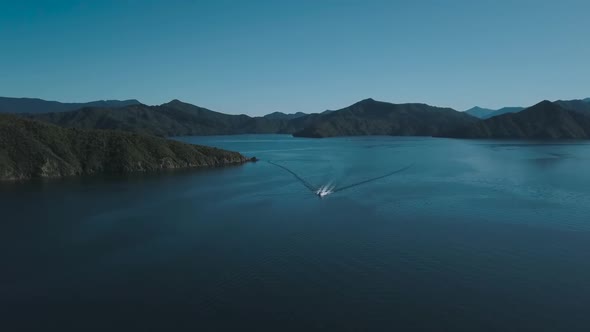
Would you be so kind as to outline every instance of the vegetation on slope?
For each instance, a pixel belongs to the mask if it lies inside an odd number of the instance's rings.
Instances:
[[[60,126],[81,128],[104,129],[116,129],[160,136],[207,135],[217,135],[267,133],[290,133],[295,130],[294,126],[298,122],[292,122],[285,120],[260,117],[250,117],[246,115],[230,115],[217,112],[175,100],[159,106],[133,105],[121,108],[84,108],[80,110],[69,112],[39,114],[29,115],[30,118],[56,124]]]
[[[479,121],[467,126],[450,131],[440,136],[459,138],[509,138],[520,139],[524,138],[533,139],[585,139],[590,138],[590,118],[581,113],[566,109],[561,106],[556,102],[544,101],[517,113],[506,114]]]
[[[318,118],[310,125],[295,133],[294,136],[303,137],[322,137],[345,136],[374,135],[413,136],[434,136],[448,129],[468,125],[478,120],[473,116],[447,108],[440,108],[422,104],[394,104],[366,99],[343,109],[327,113]]]
[[[245,115],[232,115],[216,112],[176,100],[159,106],[131,105],[119,108],[85,108],[74,111],[23,115],[30,118],[47,122],[70,128],[103,129],[112,129],[159,136],[256,134],[280,133],[303,137],[320,137],[374,135],[413,136],[493,137],[530,138],[574,138],[585,137],[584,131],[577,127],[584,127],[584,118],[582,114],[590,115],[590,103],[585,100],[557,101],[546,105],[550,110],[533,114],[514,107],[503,108],[499,110],[472,109],[470,112],[485,119],[482,120],[463,112],[421,104],[395,104],[366,99],[343,109],[316,114],[296,114],[295,118],[277,112],[265,117],[252,117]],[[551,116],[556,112],[560,112],[561,116]],[[570,115],[574,110],[578,115]]]
[[[238,153],[207,147],[188,144],[156,137],[109,130],[95,130],[69,129],[9,115],[0,115],[0,180],[26,179],[40,177],[56,177],[85,174],[105,173],[120,173],[194,167],[219,166],[244,163],[248,160]]]
[[[590,115],[590,99],[586,99],[582,100],[558,100],[554,102],[556,104],[560,106],[565,109],[569,110],[588,115]]]

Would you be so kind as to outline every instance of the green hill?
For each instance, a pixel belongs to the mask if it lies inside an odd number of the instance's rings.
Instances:
[[[556,104],[562,107],[562,108],[581,113],[588,115],[590,115],[590,99],[586,99],[582,100],[558,100],[554,102]]]
[[[233,115],[216,112],[176,100],[159,106],[133,105],[120,108],[84,108],[74,111],[26,115],[32,119],[48,122],[65,127],[70,127],[96,129],[116,129],[165,137],[172,136],[195,135],[214,135],[278,133],[291,133],[299,129],[298,124],[303,122],[303,118],[298,118],[293,121],[260,117],[250,117],[246,115]]]
[[[211,167],[245,163],[248,159],[238,153],[207,147],[188,144],[156,137],[110,130],[92,130],[65,128],[9,115],[0,115],[0,180],[13,180],[43,177],[57,177],[86,174],[105,173],[125,173],[129,172],[198,167]]]
[[[277,112],[265,117],[252,117],[245,115],[224,114],[176,100],[157,106],[137,104],[117,108],[87,107],[75,111],[34,114],[19,114],[32,119],[52,123],[62,127],[70,128],[119,130],[163,137],[197,135],[272,134],[292,134],[299,137],[319,137],[376,135],[409,136],[498,137],[508,137],[531,138],[535,137],[558,138],[572,138],[585,137],[575,126],[584,127],[584,114],[590,115],[590,103],[584,100],[557,101],[544,106],[554,109],[545,113],[538,111],[534,114],[525,111],[534,107],[522,110],[516,107],[506,107],[499,110],[490,110],[474,108],[468,112],[458,112],[449,108],[436,107],[418,103],[402,104],[395,104],[367,99],[339,110],[329,111],[318,114],[296,114],[295,118]],[[551,118],[550,115],[556,112],[556,106],[562,116]],[[544,122],[546,118],[553,121]]]
[[[452,109],[435,107],[424,104],[395,104],[366,99],[343,109],[323,114],[312,121],[304,129],[294,133],[294,136],[303,137],[315,137],[313,138],[340,136],[378,135],[405,136],[434,136],[450,128],[455,128],[476,122],[477,118]]]
[[[458,138],[500,138],[523,139],[586,139],[590,138],[590,117],[575,111],[563,108],[558,102],[543,101],[520,112],[501,115],[484,120],[479,121],[470,125],[450,131],[440,136]]]

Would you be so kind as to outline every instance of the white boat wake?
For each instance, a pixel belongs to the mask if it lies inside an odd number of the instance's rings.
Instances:
[[[330,182],[329,184],[322,186],[316,191],[316,195],[317,195],[321,198],[330,194],[334,192],[335,185],[334,187]]]
[[[267,161],[268,163],[276,166],[283,169],[291,174],[313,193],[322,198],[328,195],[362,185],[388,177],[393,175],[399,173],[403,172],[413,166],[413,163],[405,167],[377,177],[371,178],[358,182],[341,187],[337,188],[331,182],[318,188],[314,186],[297,174],[290,169],[282,165],[275,163],[271,161]]]

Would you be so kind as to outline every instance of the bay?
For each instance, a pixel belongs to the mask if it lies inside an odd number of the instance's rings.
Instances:
[[[242,135],[210,137],[181,137],[177,140],[238,151],[261,161],[237,167],[117,176],[106,176],[0,184],[0,260],[0,322],[8,331],[31,330],[202,330],[310,331],[315,330],[360,331],[372,330],[437,331],[585,331],[590,324],[587,313],[590,302],[590,145],[588,141],[522,141],[458,140],[415,137],[371,137],[304,139],[281,135]],[[336,191],[320,199],[302,181],[316,188],[330,184]]]

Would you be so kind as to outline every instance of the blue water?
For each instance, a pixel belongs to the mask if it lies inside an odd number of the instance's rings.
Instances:
[[[179,140],[235,150],[262,160],[239,167],[126,176],[94,177],[0,184],[0,331],[147,331],[246,331],[370,331],[589,331],[590,320],[590,142],[493,141],[376,137],[321,139],[301,139],[277,135],[254,136],[183,137]],[[281,164],[315,187],[331,183],[340,188],[411,166],[388,177],[340,191],[320,199],[288,171],[265,161]]]

